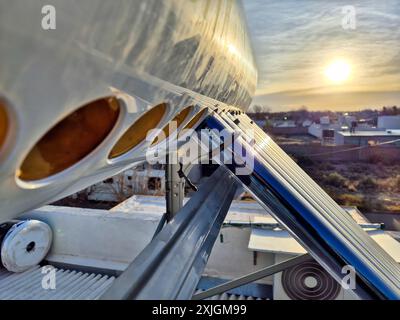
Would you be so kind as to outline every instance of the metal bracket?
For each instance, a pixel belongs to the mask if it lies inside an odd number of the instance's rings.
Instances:
[[[166,176],[166,213],[167,213],[166,217],[168,222],[172,220],[173,218],[183,206],[184,192],[184,180],[179,176],[179,172],[180,168],[179,164],[171,164],[169,160],[171,156],[169,153],[167,156],[167,162],[165,174]]]
[[[238,183],[224,167],[220,167],[200,188],[179,212],[170,223],[165,226],[117,279],[101,298],[103,299],[191,299],[202,274],[213,246],[237,189]]]

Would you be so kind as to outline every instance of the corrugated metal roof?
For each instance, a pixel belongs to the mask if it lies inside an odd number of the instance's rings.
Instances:
[[[56,287],[54,290],[50,289],[45,289],[41,286],[44,275],[40,266],[36,266],[29,270],[21,273],[14,273],[10,272],[5,269],[0,269],[0,300],[92,300],[97,299],[105,292],[115,279],[115,277],[105,275],[74,270],[54,268],[56,275]],[[206,300],[260,300],[259,298],[248,296],[225,293],[211,297]],[[199,289],[196,293],[204,291]]]
[[[110,276],[73,270],[55,268],[56,280],[56,289],[44,289],[42,285],[42,281],[45,275],[39,265],[25,272],[21,273],[13,273],[9,272],[5,269],[0,269],[0,300],[7,300],[61,300],[98,299],[111,284],[115,278]]]
[[[263,300],[263,299],[251,296],[238,295],[234,294],[226,293],[227,292],[217,295],[204,300]],[[197,294],[203,292],[204,290],[199,289],[194,293]]]

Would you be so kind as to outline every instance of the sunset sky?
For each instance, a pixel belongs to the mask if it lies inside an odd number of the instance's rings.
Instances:
[[[310,110],[356,110],[369,107],[378,108],[387,105],[400,105],[400,0],[360,0],[356,1],[332,0],[328,1],[310,0],[243,0],[259,72],[258,87],[253,103],[269,107],[274,111],[295,109],[305,105]],[[342,25],[343,19],[349,17],[342,12],[344,6],[350,6],[355,8],[355,29],[344,29]]]

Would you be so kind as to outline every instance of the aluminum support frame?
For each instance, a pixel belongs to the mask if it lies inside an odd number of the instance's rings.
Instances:
[[[134,260],[128,267],[114,282],[101,298],[109,300],[120,299],[191,299],[202,274],[215,241],[235,194],[238,183],[225,167],[220,167],[200,188],[169,224],[164,227],[150,243]]]

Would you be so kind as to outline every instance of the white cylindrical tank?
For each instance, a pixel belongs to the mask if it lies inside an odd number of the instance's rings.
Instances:
[[[6,234],[1,244],[1,261],[3,265],[8,271],[15,272],[23,272],[40,263],[46,256],[50,248],[52,241],[52,232],[49,226],[43,222],[35,220],[29,220],[25,221],[21,221],[13,225]]]

